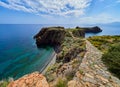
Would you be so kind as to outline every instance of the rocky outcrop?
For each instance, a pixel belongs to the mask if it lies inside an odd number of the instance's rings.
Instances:
[[[98,33],[103,31],[97,26],[93,27],[90,27],[86,28],[88,27],[84,28],[80,27],[76,27],[76,29],[83,29],[85,33]]]
[[[29,74],[25,76],[24,76],[21,78],[17,80],[10,83],[9,84],[7,87],[49,87],[49,84],[47,82],[45,77],[37,72],[31,74]]]
[[[39,33],[34,36],[35,40],[36,38],[36,43],[38,47],[41,46],[46,45],[59,46],[61,44],[65,37],[65,31],[64,27],[45,27],[47,28],[42,28]]]
[[[75,58],[79,53],[85,51],[84,49],[77,47],[79,48],[72,48],[67,54],[63,56],[59,56],[59,53],[57,56],[56,62],[64,61],[62,62],[65,63],[69,62]]]

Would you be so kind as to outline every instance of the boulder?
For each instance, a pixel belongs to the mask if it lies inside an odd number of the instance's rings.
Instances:
[[[7,87],[49,87],[49,86],[48,82],[47,82],[45,77],[37,72],[34,72],[34,73],[26,75],[27,76],[24,76],[17,80],[9,83]]]

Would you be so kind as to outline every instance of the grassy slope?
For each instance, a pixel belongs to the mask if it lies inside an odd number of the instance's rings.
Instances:
[[[65,64],[62,60],[64,60],[66,54],[72,50],[72,49],[77,48],[85,50],[86,48],[85,49],[86,44],[85,46],[85,39],[84,41],[83,37],[78,37],[80,36],[77,37],[76,35],[76,37],[71,33],[75,31],[74,30],[76,31],[76,29],[67,29],[66,32],[66,36],[61,46],[62,46],[62,50],[61,51],[58,55],[61,59],[60,61],[56,63],[52,66],[50,66],[45,75],[49,83],[50,82],[54,82],[53,81],[57,79],[55,78],[59,79],[60,78],[56,77],[55,73],[56,73],[58,69],[61,69],[59,68]],[[66,87],[67,84],[66,84],[69,80],[73,79],[75,73],[73,75],[73,72],[75,72],[74,70],[68,74],[64,77],[66,79],[64,80],[58,80],[57,85],[56,83],[56,87]],[[74,60],[77,58],[72,59],[69,63],[68,61],[69,64],[71,61],[72,65],[73,63],[74,69],[77,68],[78,68],[80,62],[78,60]],[[85,52],[80,52],[81,57],[83,57],[84,53]]]

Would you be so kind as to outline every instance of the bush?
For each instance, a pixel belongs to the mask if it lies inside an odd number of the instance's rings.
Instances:
[[[116,45],[112,47],[111,47],[108,52],[103,55],[102,59],[104,63],[112,73],[120,79],[120,45]]]
[[[67,87],[67,81],[59,78],[59,79],[55,87]]]
[[[6,81],[1,81],[0,83],[0,87],[8,87],[6,86],[10,83],[9,82],[5,80]]]
[[[102,59],[102,60],[106,66],[107,66],[111,73],[112,73],[117,77],[120,79],[120,36],[95,36],[88,38],[89,41],[100,50],[104,53]]]

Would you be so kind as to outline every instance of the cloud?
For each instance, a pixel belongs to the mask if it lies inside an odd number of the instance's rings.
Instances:
[[[85,13],[85,9],[91,4],[89,3],[93,0],[9,0],[3,1],[5,0],[0,0],[0,6],[10,9],[22,11],[26,12],[33,13],[41,15],[53,15],[68,16],[79,16],[84,14]]]

